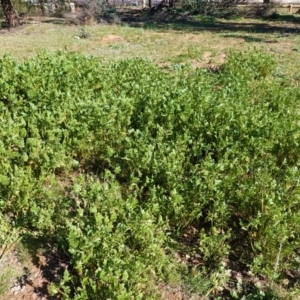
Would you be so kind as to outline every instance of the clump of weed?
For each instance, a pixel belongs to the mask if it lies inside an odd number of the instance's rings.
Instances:
[[[89,39],[91,37],[91,33],[88,31],[87,31],[85,27],[81,27],[77,34],[77,38],[82,39]]]

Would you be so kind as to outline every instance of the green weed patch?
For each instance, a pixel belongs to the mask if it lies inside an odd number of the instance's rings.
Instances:
[[[270,287],[285,280],[285,290],[298,289],[299,267],[299,241],[300,228],[299,211],[300,120],[299,107],[300,91],[297,85],[276,74],[276,62],[273,57],[257,50],[244,53],[232,53],[220,69],[215,70],[179,68],[168,73],[144,59],[130,59],[119,62],[101,63],[97,59],[73,53],[41,53],[36,57],[21,62],[5,55],[0,61],[0,216],[5,222],[5,229],[0,234],[1,242],[8,244],[19,238],[32,236],[53,241],[70,256],[70,266],[59,283],[51,285],[50,290],[64,299],[154,299],[159,297],[159,283],[183,284],[189,291],[197,286],[192,277],[206,281],[201,293],[216,295],[227,292],[237,299],[243,295],[243,279],[233,275],[242,271],[249,274],[248,283],[257,276],[263,277]],[[192,263],[184,258],[196,256],[201,263]],[[233,281],[235,285],[229,289],[228,284]],[[174,252],[182,258],[179,263]]]

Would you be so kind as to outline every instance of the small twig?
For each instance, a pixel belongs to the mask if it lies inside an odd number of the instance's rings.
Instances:
[[[274,274],[272,279],[271,286],[272,288],[273,284],[275,275],[279,266],[279,262],[282,248],[282,243],[281,241],[279,248],[278,254],[277,255],[276,262],[274,268]]]
[[[7,243],[4,247],[4,248],[0,256],[0,262],[4,256],[4,255],[6,252],[8,245],[7,247]]]

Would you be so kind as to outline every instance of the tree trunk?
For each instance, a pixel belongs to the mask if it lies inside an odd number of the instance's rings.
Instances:
[[[21,23],[17,12],[15,9],[11,0],[1,0],[1,4],[3,9],[4,14],[8,22],[9,26],[10,27],[17,27],[21,25]]]

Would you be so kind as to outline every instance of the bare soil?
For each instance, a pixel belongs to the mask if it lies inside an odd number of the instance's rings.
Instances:
[[[35,254],[26,253],[26,262],[21,257],[23,254],[16,248],[6,255],[5,265],[12,269],[16,270],[19,276],[9,278],[8,291],[1,296],[0,297],[1,300],[55,300],[59,298],[49,296],[49,290],[48,290],[50,283],[58,282],[61,278],[65,269],[68,267],[67,260],[62,258],[63,256],[54,251],[46,250],[37,250]]]

